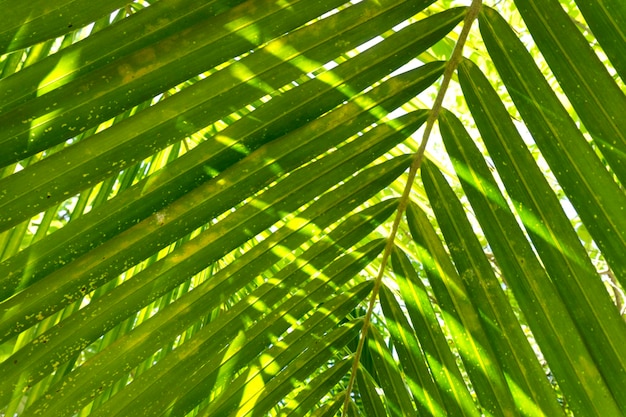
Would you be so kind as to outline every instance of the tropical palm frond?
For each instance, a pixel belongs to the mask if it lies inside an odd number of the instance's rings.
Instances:
[[[619,0],[515,0],[503,18],[500,2],[483,5],[459,66],[450,56],[468,9],[443,0],[331,0],[123,1],[96,3],[79,0],[31,3],[0,0],[6,23],[0,31],[0,349],[0,414],[8,416],[259,416],[274,415],[457,416],[626,416],[626,376],[624,292],[626,284],[625,97],[623,86],[626,6]],[[438,111],[438,139],[421,166],[418,182],[408,185],[406,171],[416,163],[417,135]],[[442,75],[453,70],[458,98],[444,101],[448,109],[428,108]],[[396,238],[392,218],[404,215]]]

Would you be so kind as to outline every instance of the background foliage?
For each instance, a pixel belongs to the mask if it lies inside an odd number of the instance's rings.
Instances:
[[[620,0],[525,0],[485,2],[438,118],[438,127],[411,194],[377,295],[375,278],[423,125],[470,4],[443,0],[186,0],[32,1],[0,0],[4,24],[0,30],[0,376],[0,414],[8,416],[189,416],[340,415],[362,415],[617,416],[626,414],[626,336],[623,289],[626,284],[626,100],[623,82],[626,71],[626,3]],[[371,321],[363,320],[371,296],[377,296]],[[358,339],[366,335],[362,356],[355,355]]]

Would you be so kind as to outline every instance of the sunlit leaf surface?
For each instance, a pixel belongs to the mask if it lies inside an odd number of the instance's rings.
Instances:
[[[626,9],[622,0],[540,0],[484,1],[476,23],[470,17],[480,1],[424,0],[240,0],[32,1],[0,0],[3,24],[0,31],[0,416],[9,416],[443,416],[626,416],[626,328],[625,317],[626,255],[626,100],[625,91]],[[424,129],[431,129],[429,118],[437,122],[414,184],[407,184]],[[459,64],[453,57],[454,49],[464,51]],[[439,110],[435,95],[447,93]],[[466,43],[461,28],[471,29]]]

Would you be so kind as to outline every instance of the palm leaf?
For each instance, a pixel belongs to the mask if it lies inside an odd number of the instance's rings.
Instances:
[[[5,22],[0,37],[0,295],[0,414],[26,416],[173,416],[360,415],[625,416],[626,332],[622,308],[626,271],[624,136],[624,5],[618,0],[516,0],[511,13],[482,6],[478,30],[466,41],[456,28],[469,13],[443,0],[283,1],[274,0],[86,2],[81,0],[26,3],[2,0]],[[415,184],[408,183],[422,159],[415,131],[430,131],[437,115],[442,146],[432,145]],[[456,66],[459,98],[447,111],[432,96],[438,88],[440,99]],[[469,58],[456,60],[463,45]],[[514,31],[529,31],[524,41]]]

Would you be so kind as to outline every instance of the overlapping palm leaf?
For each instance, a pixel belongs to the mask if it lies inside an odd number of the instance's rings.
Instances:
[[[363,320],[390,229],[421,128],[430,113],[424,105],[445,70],[449,47],[467,11],[446,1],[242,0],[214,1],[172,0],[94,3],[77,0],[25,3],[0,0],[7,22],[0,32],[0,319],[0,414],[27,416],[188,416],[340,415],[367,415],[617,416],[626,414],[626,401],[621,392],[626,383],[626,328],[622,310],[626,274],[625,99],[623,86],[626,7],[618,0],[578,0],[565,11],[558,0],[514,0],[538,51],[529,52],[504,17],[484,4],[470,52],[457,69],[461,107],[442,110],[437,121],[446,152],[431,153],[421,168],[380,289],[372,321]],[[357,361],[354,390],[347,392],[353,361]],[[355,354],[358,340],[367,333],[362,355]]]

